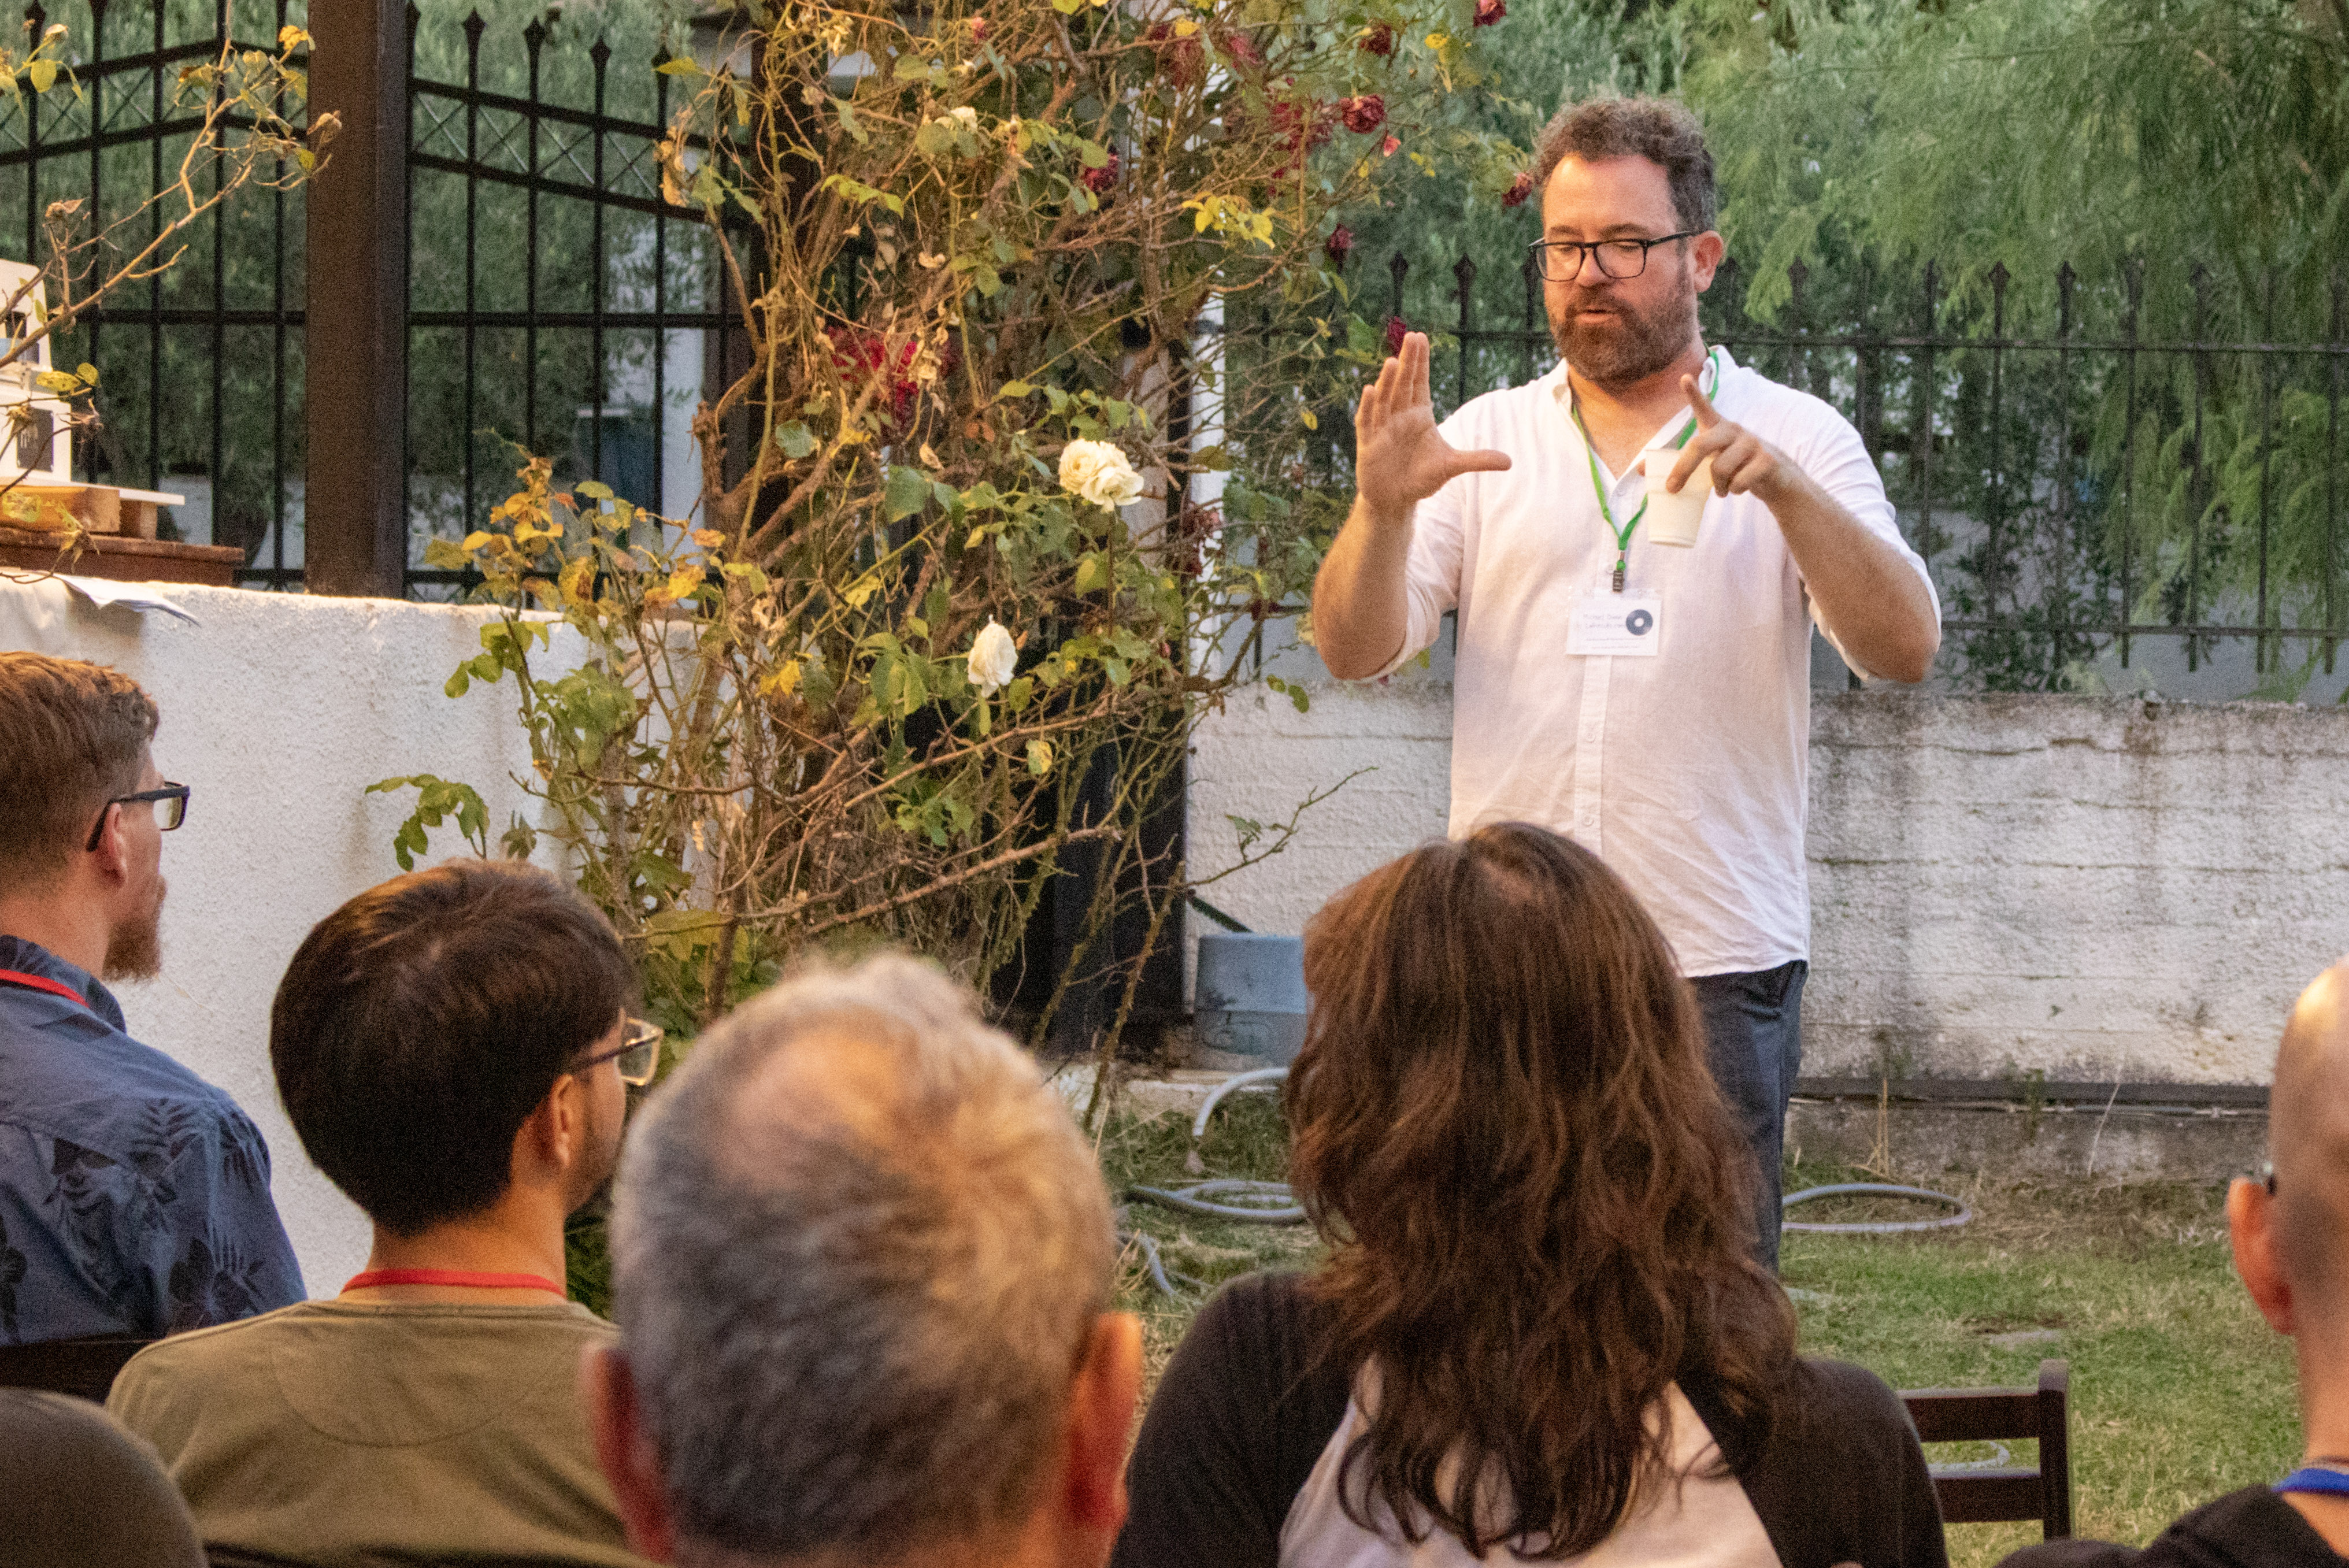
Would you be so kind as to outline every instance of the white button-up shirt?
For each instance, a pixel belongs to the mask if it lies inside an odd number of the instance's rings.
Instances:
[[[1660,599],[1654,656],[1569,655],[1568,616],[1584,597],[1609,593],[1617,547],[1599,509],[1586,443],[1570,413],[1565,365],[1540,379],[1471,400],[1441,427],[1454,449],[1498,449],[1514,459],[1509,471],[1464,473],[1417,508],[1407,570],[1409,620],[1400,665],[1433,643],[1446,611],[1458,610],[1450,834],[1456,839],[1490,821],[1529,820],[1568,834],[1620,873],[1658,923],[1688,975],[1765,970],[1807,955],[1809,916],[1805,860],[1811,604],[1774,514],[1754,495],[1711,499],[1694,548],[1659,547],[1637,528],[1629,546],[1627,593]],[[1772,382],[1720,352],[1716,409],[1791,459],[1875,535],[1899,549],[1931,590],[1924,563],[1902,541],[1880,478],[1857,431],[1823,400]],[[1637,511],[1646,490],[1640,471],[1619,476],[1598,468],[1618,521]],[[1681,412],[1650,443],[1668,442],[1690,417]]]

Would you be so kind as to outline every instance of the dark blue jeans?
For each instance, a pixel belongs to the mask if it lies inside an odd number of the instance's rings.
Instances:
[[[1807,973],[1807,962],[1797,960],[1767,971],[1715,975],[1691,978],[1702,1014],[1710,1066],[1732,1113],[1744,1133],[1757,1166],[1756,1258],[1775,1271],[1779,1254],[1784,1130],[1788,1100],[1795,1082],[1801,1060],[1800,1000]]]

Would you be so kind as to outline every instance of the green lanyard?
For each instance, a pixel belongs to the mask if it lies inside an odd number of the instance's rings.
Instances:
[[[1625,592],[1628,568],[1628,546],[1631,534],[1644,516],[1648,503],[1644,496],[1632,516],[1619,527],[1615,523],[1590,439],[1579,415],[1578,404],[1570,399],[1570,411],[1578,431],[1582,434],[1594,492],[1604,521],[1618,544],[1618,558],[1612,572],[1612,592],[1619,593]],[[1670,446],[1675,450],[1683,449],[1698,427],[1693,414]],[[1708,352],[1705,367],[1712,373],[1713,387],[1705,393],[1709,397],[1717,393],[1719,376],[1718,349]]]

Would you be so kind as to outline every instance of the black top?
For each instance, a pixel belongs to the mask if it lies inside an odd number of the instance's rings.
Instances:
[[[1130,1468],[1131,1513],[1112,1556],[1112,1568],[1268,1568],[1278,1563],[1282,1523],[1341,1419],[1350,1396],[1349,1369],[1316,1365],[1319,1307],[1303,1291],[1299,1274],[1265,1274],[1233,1281],[1203,1309],[1173,1358],[1144,1419]],[[1777,1429],[1762,1445],[1746,1441],[1706,1379],[1685,1376],[1680,1387],[1714,1436],[1785,1568],[1947,1568],[1942,1528],[1925,1460],[1905,1408],[1893,1390],[1863,1368],[1805,1359]]]
[[[148,1445],[128,1432],[94,1404],[52,1393],[0,1388],[0,1555],[13,1568],[203,1568],[204,1556],[188,1510]]]
[[[2344,1561],[2295,1508],[2263,1485],[2254,1485],[2226,1495],[2184,1515],[2143,1550],[2109,1542],[2076,1540],[2051,1542],[2020,1550],[2005,1558],[1999,1568],[2338,1568]]]

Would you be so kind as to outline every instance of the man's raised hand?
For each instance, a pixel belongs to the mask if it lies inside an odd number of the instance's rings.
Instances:
[[[1693,474],[1698,465],[1710,457],[1713,489],[1721,496],[1755,492],[1767,505],[1783,490],[1785,479],[1795,468],[1781,452],[1742,426],[1723,418],[1694,376],[1682,376],[1682,383],[1698,428],[1679,456],[1667,482],[1666,490],[1676,494]]]
[[[1357,494],[1363,504],[1378,520],[1396,523],[1407,518],[1412,507],[1433,495],[1446,482],[1462,472],[1506,470],[1512,464],[1506,453],[1487,449],[1459,451],[1444,439],[1434,421],[1430,387],[1430,348],[1425,334],[1406,333],[1400,354],[1386,360],[1376,381],[1363,391],[1355,415]]]

